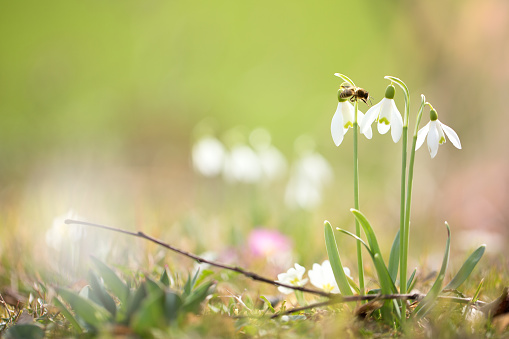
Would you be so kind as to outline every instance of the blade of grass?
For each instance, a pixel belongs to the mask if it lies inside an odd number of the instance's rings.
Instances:
[[[400,240],[400,231],[398,230],[392,245],[389,259],[388,270],[391,278],[394,283],[396,283],[397,275],[398,275],[399,263]]]
[[[445,275],[446,270],[448,265],[450,252],[450,243],[451,233],[450,228],[447,222],[445,222],[447,229],[448,234],[447,235],[446,247],[442,264],[440,271],[433,285],[428,293],[419,304],[415,309],[413,313],[416,318],[420,318],[424,316],[431,308],[433,304],[437,298],[439,294],[442,289],[442,285]]]
[[[415,284],[415,283],[414,279],[417,271],[417,268],[415,268],[407,282],[407,291],[411,291],[411,290]]]
[[[118,276],[111,268],[98,259],[92,256],[91,258],[98,270],[106,285],[117,298],[121,301],[123,305],[126,305],[127,300],[129,293],[129,289],[127,286]]]
[[[456,289],[468,278],[475,267],[482,257],[486,249],[486,245],[482,245],[474,251],[467,259],[459,270],[455,276],[444,289]]]
[[[82,327],[80,326],[78,322],[69,310],[58,298],[54,297],[53,300],[53,304],[59,309],[62,314],[70,323],[77,333],[82,333],[83,331]]]
[[[337,283],[340,290],[341,294],[346,295],[353,295],[352,291],[342,265],[339,254],[336,242],[331,225],[328,221],[325,221],[324,230],[325,236],[326,248],[333,272]]]
[[[75,313],[87,323],[98,330],[109,318],[109,312],[104,308],[96,304],[92,301],[84,298],[80,296],[69,290],[62,288],[58,288],[57,291],[60,296],[71,306]]]

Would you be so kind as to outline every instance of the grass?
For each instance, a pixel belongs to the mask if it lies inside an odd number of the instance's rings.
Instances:
[[[323,207],[313,212],[289,211],[278,204],[278,187],[264,188],[226,186],[219,197],[208,191],[209,185],[222,187],[220,182],[205,182],[202,193],[194,193],[195,206],[187,209],[178,205],[171,190],[154,192],[142,185],[143,196],[130,195],[119,197],[109,189],[117,184],[103,185],[96,211],[95,221],[145,232],[175,246],[199,254],[211,249],[216,253],[218,261],[240,266],[273,279],[297,261],[309,269],[313,262],[322,262],[326,257],[323,235],[323,215],[336,215],[332,200],[327,200]],[[48,337],[77,336],[69,320],[53,302],[59,288],[64,287],[77,293],[88,284],[88,270],[94,267],[89,254],[100,254],[94,245],[107,245],[107,251],[100,256],[127,283],[135,288],[148,278],[158,281],[166,269],[170,273],[171,290],[182,291],[189,274],[194,268],[194,262],[143,240],[90,229],[74,250],[75,258],[48,247],[44,239],[46,231],[51,223],[50,202],[39,197],[53,196],[41,189],[23,199],[10,198],[10,204],[5,204],[0,215],[0,273],[0,293],[6,302],[0,306],[2,336],[9,337],[9,329],[23,320],[36,325]],[[283,338],[332,337],[387,337],[402,335],[379,320],[375,310],[367,319],[360,319],[353,313],[357,305],[351,303],[322,307],[272,319],[273,311],[260,297],[269,299],[276,313],[298,306],[294,294],[282,295],[274,286],[258,283],[236,273],[207,267],[207,275],[201,283],[214,282],[214,290],[202,303],[197,313],[185,313],[175,324],[152,327],[146,334],[156,338],[172,336],[187,338],[215,337],[222,338],[279,337]],[[410,323],[409,337],[505,337],[508,333],[490,320],[482,320],[477,323],[467,322],[456,304],[443,304],[419,323]],[[484,279],[479,299],[485,301],[495,300],[507,285],[508,263],[504,257],[495,257],[488,249],[487,254],[459,290],[466,296],[474,296],[480,281]],[[283,268],[268,260],[251,256],[245,249],[250,230],[258,226],[279,229],[293,241],[293,261]],[[415,288],[424,293],[432,286],[438,265],[431,255],[411,259],[428,265],[420,264]],[[355,268],[355,241],[336,232],[343,264]],[[132,328],[109,323],[99,329],[95,336],[110,337],[124,333],[136,337]],[[451,256],[451,269],[444,281],[448,283],[465,258],[465,254],[456,252],[453,242]],[[365,267],[367,289],[377,288],[375,268],[367,260]],[[387,241],[379,242],[382,252],[387,259],[393,236],[384,236]],[[8,294],[20,295],[25,303],[7,304]],[[325,299],[304,294],[307,303],[318,302]],[[99,183],[107,183],[110,176],[98,177]],[[137,201],[136,210],[129,208],[131,201]],[[164,210],[163,206],[176,206],[173,210]],[[132,220],[139,220],[134,228]],[[155,187],[152,181],[146,186]],[[92,203],[88,200],[82,207]]]

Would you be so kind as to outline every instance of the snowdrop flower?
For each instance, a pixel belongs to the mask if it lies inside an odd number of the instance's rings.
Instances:
[[[232,147],[230,154],[226,156],[223,173],[224,178],[229,182],[255,183],[261,180],[263,174],[259,158],[252,148],[244,144],[238,144]]]
[[[428,124],[418,131],[417,141],[416,146],[416,150],[420,148],[424,142],[427,135],[427,141],[428,149],[432,159],[436,156],[438,149],[439,144],[442,144],[446,142],[445,134],[450,139],[452,143],[456,148],[461,149],[461,144],[458,136],[454,130],[448,126],[442,123],[438,120],[438,116],[436,111],[432,108],[430,112],[430,120],[431,120]]]
[[[279,179],[283,177],[287,170],[287,162],[284,156],[276,147],[272,146],[270,133],[265,128],[257,128],[250,133],[249,140],[258,157],[264,179],[271,181]]]
[[[296,263],[295,268],[291,268],[285,273],[278,274],[278,278],[277,282],[278,282],[294,286],[304,286],[308,282],[308,278],[304,279],[302,278],[305,272],[305,268],[302,266]],[[279,286],[278,289],[281,293],[288,294],[292,293],[294,291],[289,288]]]
[[[223,169],[226,153],[225,148],[221,142],[215,138],[210,136],[205,136],[193,145],[192,152],[192,160],[194,169],[205,177],[213,177],[219,175]]]
[[[361,134],[371,129],[371,125],[376,119],[378,122],[377,126],[380,134],[385,134],[391,129],[392,138],[394,142],[398,142],[402,135],[403,123],[402,117],[395,104],[394,100],[395,90],[394,86],[391,85],[386,88],[385,97],[380,102],[369,109],[366,114],[360,125]]]
[[[299,158],[292,166],[288,183],[285,192],[285,203],[291,208],[299,208],[311,210],[319,205],[322,201],[323,191],[331,181],[333,177],[333,171],[331,166],[325,158],[320,154],[314,151],[314,144],[313,140],[306,136],[300,136],[295,143],[296,149],[299,154]]]
[[[308,274],[311,284],[320,289],[326,292],[331,293],[340,293],[340,291],[334,276],[330,262],[326,259],[321,265],[314,263],[312,270],[309,270]],[[345,274],[350,277],[350,270],[346,267],[344,267]]]
[[[339,146],[342,142],[345,135],[349,128],[353,127],[354,118],[355,112],[354,106],[349,102],[345,99],[341,98],[339,102],[335,113],[332,119],[331,124],[331,132],[333,140],[336,146]],[[368,139],[372,139],[372,131],[370,127],[365,129],[365,132],[361,131]],[[364,115],[359,109],[357,118],[359,126],[361,126],[361,124],[364,119]]]

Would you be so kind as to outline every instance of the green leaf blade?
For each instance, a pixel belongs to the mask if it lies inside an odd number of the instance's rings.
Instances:
[[[450,252],[450,245],[451,233],[450,228],[447,222],[445,224],[447,228],[447,236],[446,247],[442,264],[440,271],[433,285],[428,293],[419,304],[415,309],[413,313],[416,318],[420,318],[424,316],[431,308],[433,304],[437,298],[439,294],[442,289],[442,285],[448,265]]]
[[[104,308],[98,305],[90,300],[80,296],[69,290],[62,288],[58,288],[57,291],[60,296],[70,305],[76,314],[88,324],[94,328],[98,329],[106,322],[110,319],[110,315],[108,311]]]
[[[92,260],[97,268],[106,285],[117,298],[125,305],[129,294],[129,288],[118,276],[111,268],[98,259],[92,256]]]
[[[389,274],[394,284],[396,281],[398,273],[399,264],[400,240],[400,231],[398,230],[392,245],[389,260],[388,268]]]
[[[444,289],[457,289],[470,275],[475,267],[482,257],[486,249],[486,245],[482,245],[474,251],[467,259],[454,277]]]
[[[353,295],[352,291],[342,265],[339,254],[335,238],[333,232],[332,227],[328,221],[325,221],[324,230],[325,236],[326,248],[333,272],[337,283],[340,290],[341,294],[346,295]]]

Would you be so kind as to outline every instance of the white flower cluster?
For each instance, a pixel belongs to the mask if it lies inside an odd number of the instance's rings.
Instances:
[[[393,85],[387,87],[385,96],[380,102],[373,106],[364,115],[359,109],[357,119],[360,133],[365,135],[368,139],[372,139],[372,132],[371,125],[377,120],[377,128],[380,134],[386,134],[391,128],[391,137],[396,144],[401,138],[403,127],[403,119],[395,103],[394,98],[395,90]],[[458,136],[453,129],[439,121],[436,111],[432,108],[430,114],[430,122],[418,131],[416,150],[420,148],[427,136],[428,149],[432,158],[436,156],[438,150],[438,146],[446,142],[446,134],[456,148],[461,149],[461,144]],[[331,122],[331,134],[336,147],[341,144],[345,135],[349,128],[353,127],[355,113],[354,106],[348,101],[340,101]]]
[[[295,141],[298,157],[288,171],[288,164],[286,158],[276,147],[271,144],[271,137],[269,132],[261,127],[251,132],[248,144],[237,141],[229,149],[219,140],[213,136],[207,135],[198,140],[192,147],[192,162],[194,170],[205,177],[215,177],[222,176],[227,183],[259,184],[275,182],[284,178],[289,174],[285,192],[285,202],[290,208],[313,209],[321,203],[324,188],[330,183],[333,177],[333,172],[331,166],[323,156],[315,151],[313,139],[307,136],[301,136]]]
[[[335,279],[330,262],[326,259],[321,265],[316,263],[314,264],[312,269],[308,271],[308,278],[303,278],[306,270],[304,267],[296,263],[294,268],[290,268],[287,272],[279,274],[277,282],[278,282],[293,286],[300,287],[304,286],[309,281],[314,286],[328,293],[339,293],[340,291]],[[278,289],[281,293],[288,294],[294,292],[290,288],[279,286]],[[350,271],[346,266],[344,269],[346,275],[350,277]]]
[[[287,162],[285,158],[279,150],[271,144],[271,137],[268,131],[260,128],[253,131],[250,136],[251,146],[244,143],[238,142],[228,150],[223,143],[213,136],[208,135],[201,138],[193,145],[192,152],[192,161],[194,169],[203,176],[212,177],[222,175],[227,182],[256,183],[263,181],[272,181],[280,178],[287,172]]]

